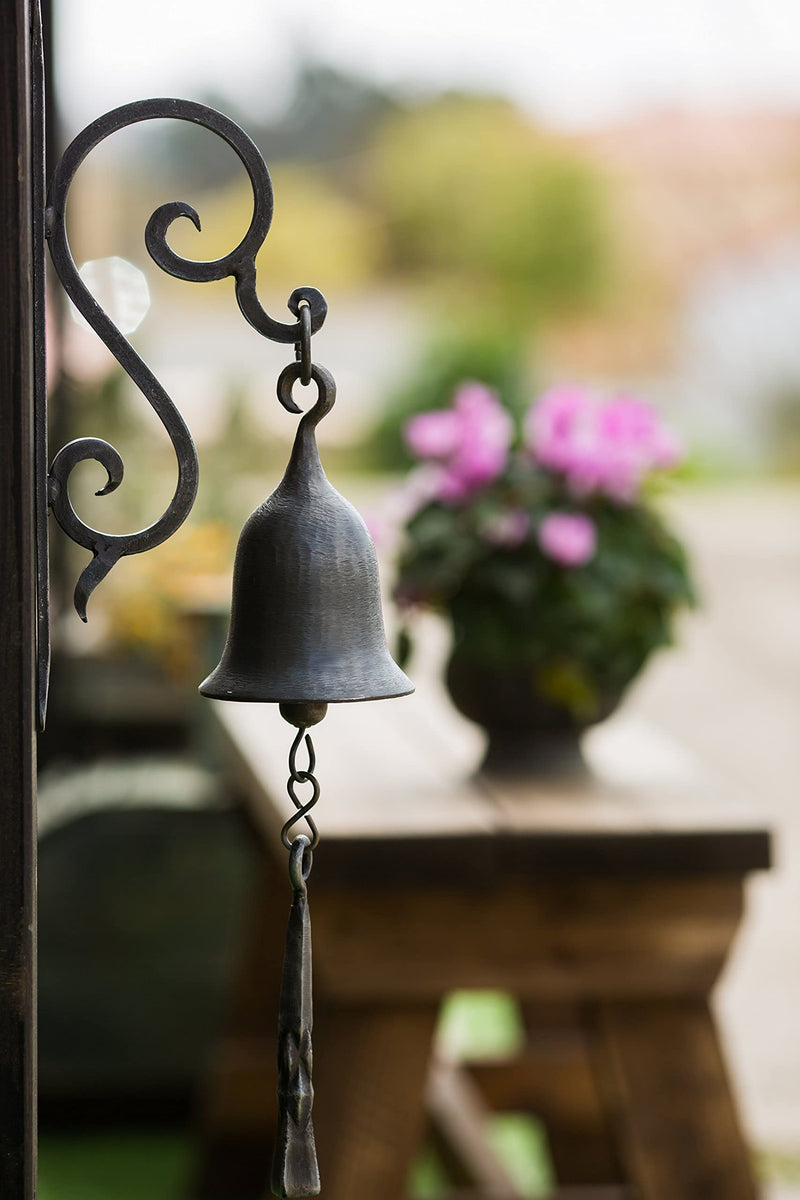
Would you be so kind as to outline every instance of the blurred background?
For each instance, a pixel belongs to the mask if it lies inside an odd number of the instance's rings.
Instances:
[[[301,282],[320,287],[331,308],[313,351],[336,375],[340,400],[319,435],[329,477],[366,512],[376,512],[410,463],[400,432],[410,413],[444,405],[456,383],[478,378],[519,409],[556,381],[629,391],[654,401],[688,448],[687,461],[661,501],[693,557],[702,606],[682,622],[678,646],[653,661],[625,702],[743,789],[776,834],[777,868],[751,881],[747,918],[716,1002],[747,1131],[775,1196],[800,1194],[800,818],[796,804],[800,689],[800,155],[800,13],[790,0],[459,0],[408,0],[401,6],[342,0],[137,1],[53,0],[53,66],[61,149],[88,121],[115,105],[152,95],[177,95],[215,105],[244,125],[267,159],[275,188],[275,221],[258,259],[259,295],[270,314],[284,321],[286,297]],[[127,129],[89,156],[72,189],[69,225],[73,253],[89,285],[179,405],[199,446],[202,486],[190,520],[164,548],[121,563],[92,600],[86,628],[67,604],[81,555],[53,532],[57,594],[52,709],[41,760],[41,1200],[180,1196],[190,1169],[193,1106],[231,977],[257,851],[226,783],[194,693],[224,630],[233,547],[246,515],[279,480],[295,428],[273,396],[288,349],[263,340],[239,316],[230,280],[200,287],[167,278],[148,260],[142,233],[151,211],[166,200],[187,199],[200,211],[203,233],[177,225],[170,236],[178,253],[208,260],[231,250],[251,218],[250,187],[233,152],[207,132],[176,122]],[[53,446],[83,433],[106,438],[123,452],[127,478],[115,495],[94,501],[98,466],[76,471],[75,503],[86,520],[117,533],[157,519],[175,487],[172,449],[147,404],[53,286],[50,301]],[[447,1037],[490,1039],[511,1020],[504,997],[455,999]],[[546,1168],[527,1176],[528,1195],[541,1194]]]

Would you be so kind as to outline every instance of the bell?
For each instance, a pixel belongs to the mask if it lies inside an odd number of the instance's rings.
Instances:
[[[413,692],[414,686],[390,656],[384,632],[375,548],[362,517],[330,484],[320,464],[315,435],[316,424],[332,407],[336,387],[328,371],[315,363],[311,372],[320,392],[316,405],[300,421],[286,474],[274,493],[248,518],[240,537],[235,560],[230,628],[220,663],[199,688],[204,696],[225,700],[280,703],[283,715],[294,724],[309,725],[321,719],[328,703],[396,697]],[[291,385],[298,376],[295,364],[289,366],[279,384],[279,395],[286,407],[299,411],[291,399]]]

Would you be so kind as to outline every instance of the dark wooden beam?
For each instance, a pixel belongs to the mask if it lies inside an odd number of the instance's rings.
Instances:
[[[35,725],[34,721],[35,595],[34,532],[32,184],[34,176],[32,111],[31,14],[30,0],[5,0],[0,7],[0,781],[0,1181],[2,1200],[32,1200],[35,1194],[36,1157],[35,1052]]]
[[[636,1200],[630,1188],[622,1186],[589,1187],[575,1187],[559,1188],[546,1194],[545,1200]],[[444,1193],[439,1200],[517,1200],[518,1193],[508,1193],[479,1191],[475,1189]]]

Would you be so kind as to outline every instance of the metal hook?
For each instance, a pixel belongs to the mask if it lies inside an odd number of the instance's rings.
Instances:
[[[312,363],[310,369],[310,378],[317,384],[318,396],[316,403],[304,416],[303,424],[316,426],[323,417],[329,413],[335,403],[336,393],[336,386],[332,375],[325,367]],[[296,361],[287,365],[280,374],[277,383],[277,393],[279,401],[287,411],[296,415],[303,412],[292,397],[293,385],[299,378],[302,382],[302,362]]]

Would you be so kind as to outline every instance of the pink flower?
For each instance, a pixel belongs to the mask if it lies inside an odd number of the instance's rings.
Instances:
[[[521,509],[511,509],[506,512],[498,515],[485,522],[481,530],[481,535],[487,543],[500,547],[512,548],[521,545],[526,539],[530,531],[531,523],[529,514]]]
[[[548,557],[564,566],[577,567],[584,565],[594,556],[597,542],[596,528],[593,521],[585,515],[560,512],[552,512],[542,520],[538,530],[538,540],[543,553]]]
[[[564,475],[572,491],[579,497],[600,491],[621,502],[634,501],[646,476],[654,470],[673,467],[680,459],[678,442],[650,406],[637,398],[621,395],[602,402],[588,390],[573,386],[550,389],[529,412],[525,424],[525,441],[534,456],[545,468]]]
[[[450,503],[459,503],[499,476],[505,468],[513,435],[513,421],[492,390],[480,383],[470,382],[462,385],[456,391],[451,409],[434,411],[413,417],[406,425],[405,435],[408,446],[418,457],[432,459],[441,463],[437,487],[438,498]]]
[[[628,453],[648,469],[657,468],[667,469],[675,466],[681,460],[681,452],[677,438],[662,422],[653,408],[637,398],[619,394],[600,407],[599,415],[603,436],[610,441],[627,449]]]
[[[405,439],[409,448],[416,457],[424,459],[443,459],[452,454],[457,448],[459,437],[459,426],[457,414],[451,410],[434,410],[412,417],[407,423],[404,431]]]
[[[664,469],[675,466],[680,458],[677,440],[661,421],[655,411],[648,405],[634,397],[619,395],[598,406],[597,411],[598,439],[605,456],[605,488],[611,496],[625,500],[634,498],[645,476],[655,469]]]
[[[423,465],[411,472],[400,487],[392,494],[392,516],[398,526],[406,521],[429,502],[438,496],[440,469],[432,465]]]
[[[558,471],[569,471],[573,467],[581,449],[590,447],[594,439],[593,425],[592,398],[588,392],[580,387],[568,385],[554,388],[545,393],[529,410],[525,420],[525,442],[534,452],[537,459],[545,466]]]

